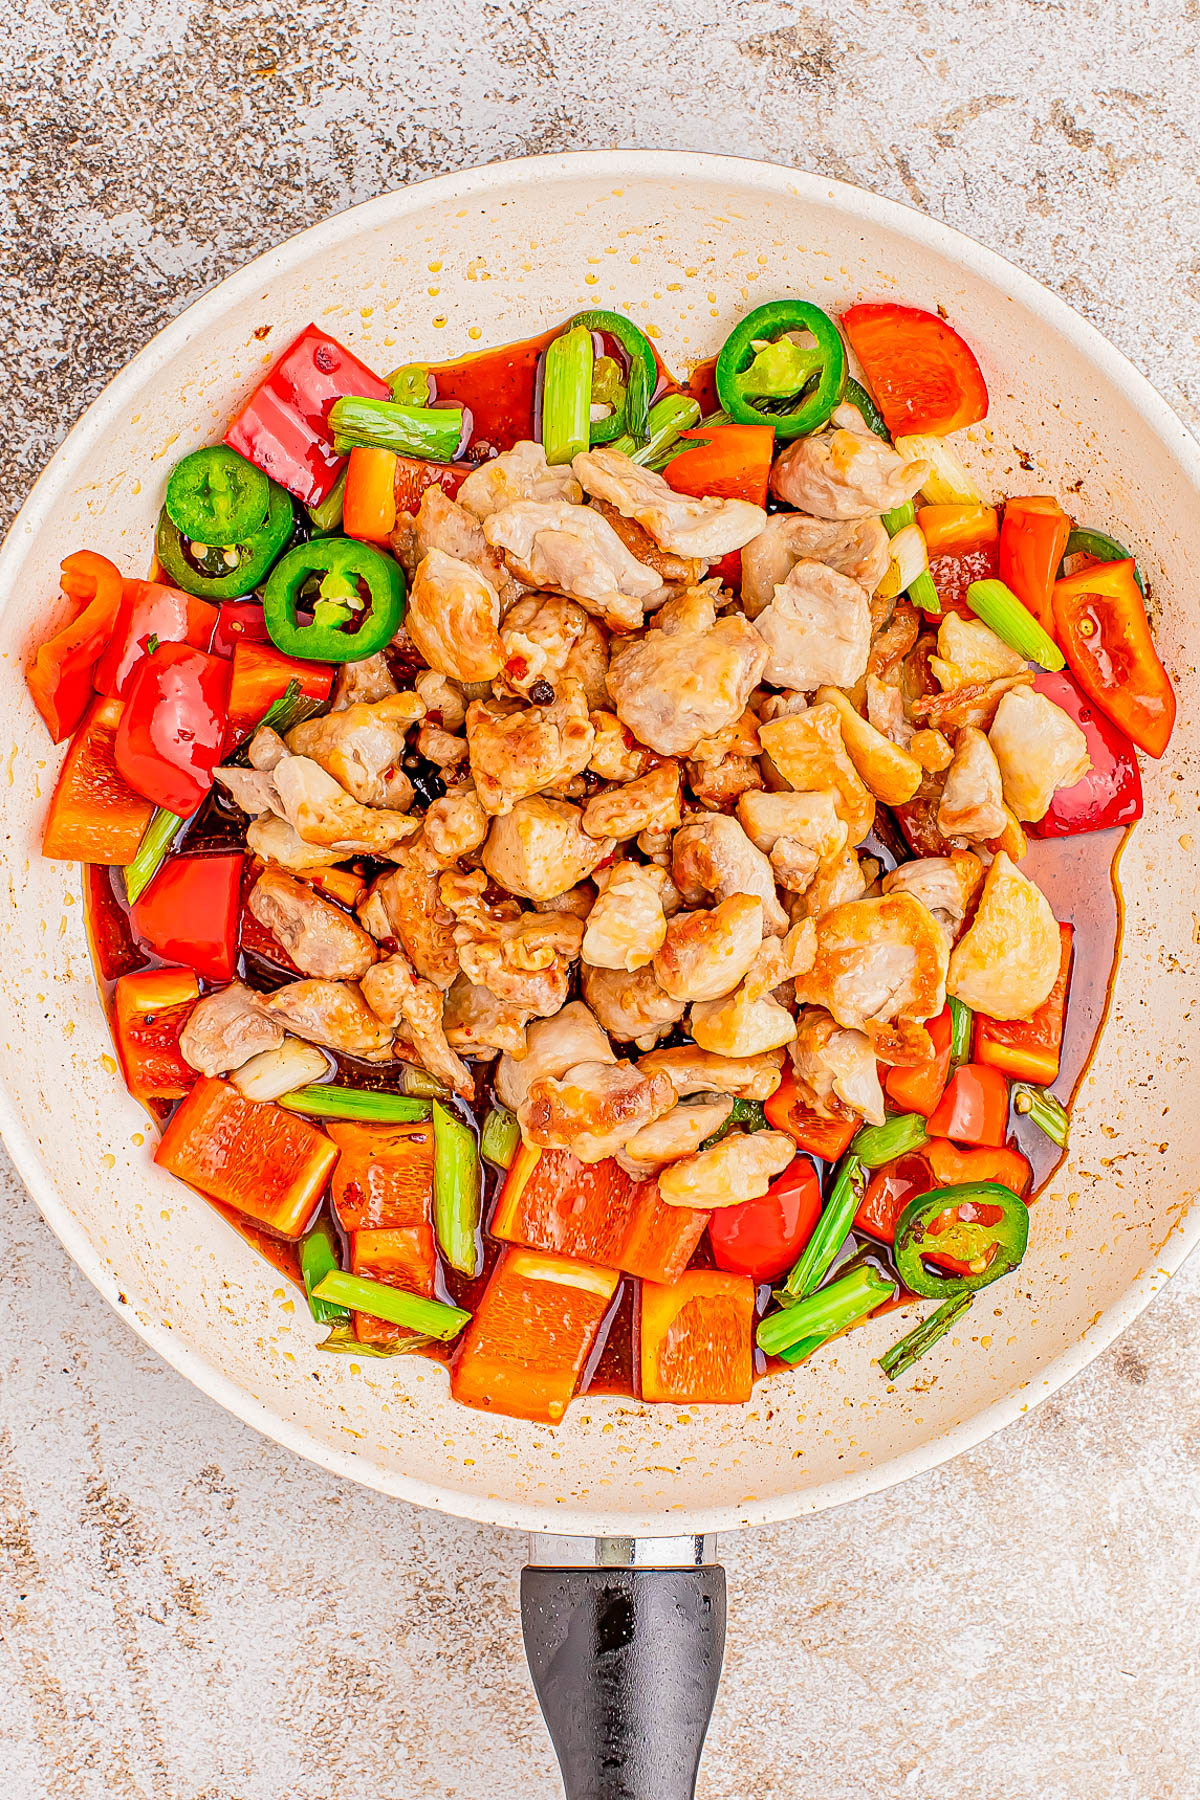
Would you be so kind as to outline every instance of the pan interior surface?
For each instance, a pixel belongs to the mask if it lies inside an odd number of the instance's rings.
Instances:
[[[1200,1059],[1200,913],[1194,844],[1200,801],[1191,587],[1200,558],[1200,451],[1154,392],[1098,335],[1032,281],[945,228],[859,191],[777,168],[715,157],[619,152],[543,158],[438,179],[354,209],[260,259],[177,319],[116,379],[61,448],[14,526],[1,558],[0,667],[7,730],[0,804],[8,850],[0,979],[1,1127],[19,1168],[55,1231],[92,1280],[172,1363],[220,1402],[304,1456],[414,1502],[500,1523],[581,1533],[699,1531],[782,1517],[850,1499],[935,1463],[1022,1413],[1082,1365],[1132,1318],[1193,1244],[1200,1147],[1188,1065]],[[872,1321],[796,1370],[760,1384],[746,1409],[645,1407],[629,1398],[584,1396],[556,1431],[453,1406],[444,1369],[415,1357],[376,1361],[323,1355],[303,1302],[202,1200],[151,1166],[152,1126],[120,1082],[86,947],[78,870],[39,858],[40,823],[59,762],[21,680],[30,647],[48,630],[61,557],[86,544],[135,573],[147,565],[165,470],[182,454],[220,436],[231,413],[298,329],[312,318],[377,367],[446,358],[529,336],[586,306],[627,311],[677,372],[713,353],[741,314],[783,293],[809,297],[834,314],[861,296],[943,309],[977,351],[993,401],[988,421],[967,433],[966,459],[991,494],[1057,492],[1081,523],[1107,529],[1134,548],[1152,588],[1159,648],[1179,690],[1180,726],[1165,760],[1145,769],[1147,815],[1123,851],[1124,945],[1105,1031],[1080,1093],[1068,1157],[1035,1206],[1029,1253],[1017,1277],[987,1291],[957,1331],[890,1390],[872,1361],[898,1335],[895,1317]]]

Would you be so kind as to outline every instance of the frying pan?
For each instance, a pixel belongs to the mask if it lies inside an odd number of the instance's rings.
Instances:
[[[0,969],[0,1130],[46,1219],[91,1281],[177,1370],[238,1416],[322,1466],[416,1503],[542,1535],[522,1592],[527,1648],[571,1796],[686,1800],[718,1676],[724,1621],[724,1582],[712,1559],[712,1533],[845,1503],[950,1458],[1037,1404],[1109,1343],[1180,1263],[1200,1231],[1195,1197],[1200,1153],[1190,1066],[1200,1055],[1200,910],[1195,869],[1200,757],[1194,736],[1194,572],[1200,565],[1200,449],[1154,391],[1092,328],[1032,279],[950,229],[854,188],[765,164],[688,153],[612,152],[535,158],[434,179],[346,212],[270,252],[199,300],[137,356],[87,412],[39,480],[0,553],[0,691],[7,728],[0,765],[0,812],[7,848]],[[299,327],[312,318],[383,368],[521,338],[583,306],[614,305],[648,327],[672,367],[711,354],[749,306],[791,291],[835,311],[859,296],[943,307],[978,352],[993,400],[988,421],[969,432],[968,461],[994,492],[1058,492],[1081,522],[1108,528],[1136,549],[1154,595],[1159,646],[1179,688],[1180,724],[1166,760],[1147,769],[1147,814],[1122,853],[1125,941],[1101,1044],[1082,1086],[1068,1157],[1038,1202],[1026,1263],[891,1392],[871,1363],[896,1333],[887,1319],[858,1330],[808,1364],[759,1386],[746,1409],[645,1407],[630,1398],[585,1396],[556,1431],[453,1406],[443,1369],[415,1357],[359,1364],[316,1351],[318,1332],[277,1276],[206,1204],[150,1164],[147,1117],[119,1082],[85,940],[78,871],[39,858],[40,820],[58,762],[20,679],[30,645],[51,623],[60,558],[86,544],[133,571],[145,566],[167,466],[223,430],[229,414]]]

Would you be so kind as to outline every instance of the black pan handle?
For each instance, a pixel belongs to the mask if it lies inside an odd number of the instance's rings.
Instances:
[[[693,1800],[699,1761],[720,1678],[726,1623],[725,1571],[717,1566],[628,1566],[630,1555],[626,1566],[529,1566],[522,1571],[522,1616],[525,1646],[532,1678],[559,1761],[567,1800]],[[644,1540],[636,1543],[637,1565],[655,1544]],[[614,1540],[598,1541],[600,1556]]]

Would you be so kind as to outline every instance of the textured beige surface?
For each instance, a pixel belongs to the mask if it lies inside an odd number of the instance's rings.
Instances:
[[[3,450],[31,470],[107,373],[206,282],[317,214],[415,175],[527,149],[622,141],[733,149],[795,161],[911,199],[1006,251],[1090,314],[1194,420],[1196,387],[1194,100],[1179,77],[1196,25],[1186,7],[829,14],[761,6],[684,8],[675,33],[600,8],[440,6],[401,35],[382,12],[100,8],[72,28],[34,7],[4,47],[16,281],[4,283],[5,342],[20,405]],[[421,1515],[310,1470],[219,1413],[135,1342],[67,1264],[26,1200],[3,1204],[3,1423],[9,1434],[1,1619],[0,1794],[259,1800],[350,1791],[403,1800],[555,1794],[552,1766],[524,1681],[513,1605],[521,1541]],[[701,1789],[707,1800],[765,1796],[1148,1797],[1200,1794],[1195,1696],[1196,1273],[1185,1273],[1116,1350],[1028,1421],[946,1470],[855,1508],[728,1543],[733,1609],[729,1664]]]

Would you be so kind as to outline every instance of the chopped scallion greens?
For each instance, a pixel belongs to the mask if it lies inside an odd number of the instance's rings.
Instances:
[[[448,461],[456,455],[463,431],[464,415],[461,407],[431,407],[402,405],[395,402],[350,396],[345,396],[335,401],[329,411],[328,419],[337,454],[346,454],[355,447],[387,449],[409,457]]]
[[[480,1170],[479,1155],[472,1130],[444,1105],[435,1101],[433,1105],[434,1143],[434,1225],[439,1246],[450,1266],[471,1277],[477,1274],[479,1265]]]
[[[879,1367],[886,1378],[891,1381],[904,1372],[933,1346],[971,1306],[974,1294],[966,1290],[944,1301],[937,1309],[879,1358]]]
[[[340,529],[342,524],[344,498],[347,470],[343,468],[328,496],[316,506],[306,507],[313,529],[313,536],[328,535]]]
[[[801,1256],[788,1275],[779,1298],[795,1303],[804,1300],[824,1279],[848,1233],[855,1213],[866,1189],[860,1158],[851,1150],[840,1164],[813,1234]]]
[[[868,1261],[794,1305],[770,1315],[759,1323],[756,1336],[758,1347],[765,1354],[793,1361],[801,1360],[829,1338],[844,1330],[895,1293],[897,1284]]]
[[[138,900],[166,858],[179,831],[185,822],[184,818],[159,807],[148,824],[132,861],[123,871],[125,889],[128,901],[132,904]]]
[[[629,457],[640,465],[659,470],[676,454],[696,446],[696,442],[677,443],[680,434],[695,427],[700,420],[700,405],[688,396],[676,393],[665,396],[650,409],[648,421],[648,437],[641,446],[628,434],[614,440],[611,448]]]
[[[951,995],[948,999],[951,1017],[951,1067],[956,1068],[970,1059],[974,1015],[969,1007]]]
[[[589,448],[591,427],[590,413],[594,355],[592,333],[583,326],[575,326],[551,342],[545,354],[541,428],[542,442],[549,464],[565,464]]]
[[[440,1341],[448,1341],[459,1334],[472,1317],[469,1311],[399,1289],[369,1277],[357,1276],[339,1270],[328,1273],[314,1290],[314,1297],[419,1332]]]
[[[484,1159],[505,1169],[510,1167],[521,1140],[521,1133],[517,1118],[506,1108],[496,1103],[489,1111],[482,1130],[480,1145],[480,1153]]]
[[[1019,1082],[1011,1089],[1014,1109],[1018,1115],[1026,1117],[1061,1149],[1066,1149],[1068,1144],[1070,1119],[1067,1111],[1055,1096],[1038,1087]]]
[[[991,630],[1020,655],[1048,670],[1062,670],[1065,666],[1064,655],[1038,622],[1012,591],[996,578],[973,582],[968,586],[966,598],[971,609]]]
[[[877,1168],[903,1155],[919,1150],[928,1141],[925,1118],[916,1113],[891,1115],[882,1126],[863,1126],[852,1141],[852,1151],[866,1168]]]
[[[328,1274],[341,1268],[338,1243],[332,1223],[325,1217],[320,1217],[301,1242],[299,1256],[302,1277],[312,1316],[317,1323],[344,1323],[350,1318],[346,1307],[314,1298],[314,1290]]]
[[[316,1117],[339,1118],[382,1123],[410,1122],[428,1119],[431,1113],[432,1101],[381,1091],[361,1090],[329,1084],[313,1084],[281,1096],[276,1103],[288,1110]]]

